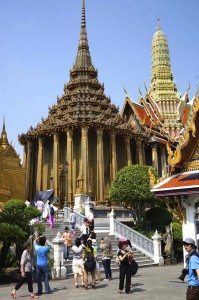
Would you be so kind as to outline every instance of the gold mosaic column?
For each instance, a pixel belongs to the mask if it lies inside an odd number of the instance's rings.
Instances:
[[[31,161],[32,147],[32,143],[33,142],[29,141],[27,143],[27,159],[26,170],[25,187],[25,198],[30,201],[33,199],[30,199],[30,187],[31,171]]]
[[[54,188],[55,196],[59,197],[59,172],[58,174],[59,166],[59,135],[58,133],[54,133],[53,139],[54,137],[53,154],[53,178]]]
[[[73,195],[73,172],[72,174],[73,167],[72,169],[73,165],[72,166],[73,162],[73,131],[72,129],[68,129],[67,132],[67,152],[66,159],[68,163],[68,203],[70,207],[72,205]]]
[[[117,172],[117,168],[116,153],[116,136],[114,132],[111,132],[110,135],[110,144],[111,150],[110,148],[111,152],[110,150],[111,156],[111,181],[114,180],[115,177]]]
[[[81,140],[81,149],[82,167],[82,171],[83,185],[83,189],[86,194],[88,191],[88,127],[83,127],[81,130],[81,135],[82,133]]]
[[[43,138],[39,138],[38,141],[38,154],[37,171],[37,179],[36,183],[37,191],[41,191],[42,189],[42,175],[43,159]]]
[[[154,144],[152,146],[152,164],[155,170],[158,171],[158,157],[157,150],[157,146],[158,145]]]
[[[131,165],[132,163],[131,155],[130,144],[130,138],[131,137],[127,136],[124,138],[125,142],[125,149],[126,153],[127,165]]]
[[[166,151],[164,150],[166,150],[164,146],[162,146],[161,151],[161,158],[162,172],[162,176],[165,176],[167,172],[166,169]]]
[[[137,150],[138,158],[138,162],[141,166],[142,165],[144,164],[143,153],[142,142],[139,138],[137,141],[136,139]]]
[[[24,145],[23,154],[23,166],[22,164],[23,168],[26,168],[27,162],[27,145]]]
[[[97,129],[97,202],[103,202],[104,200],[104,166],[103,149],[103,129]]]

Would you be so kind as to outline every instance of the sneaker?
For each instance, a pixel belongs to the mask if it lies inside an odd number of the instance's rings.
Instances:
[[[106,278],[102,281],[108,281],[110,280]]]
[[[122,294],[122,291],[120,290],[117,291],[119,292],[117,293]]]

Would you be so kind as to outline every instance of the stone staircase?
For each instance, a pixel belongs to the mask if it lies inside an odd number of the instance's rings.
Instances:
[[[101,232],[102,226],[99,226],[99,230],[98,232],[98,227],[95,227],[97,238],[97,244],[99,247],[101,239],[101,238],[106,236],[110,238],[112,246],[113,258],[111,261],[111,266],[112,272],[120,270],[116,262],[115,261],[117,253],[118,238],[114,236],[109,236],[107,232]],[[59,222],[55,222],[54,226],[51,230],[46,222],[46,228],[45,233],[44,233],[48,241],[52,242],[52,239],[56,236],[58,231],[62,234],[64,231],[66,226],[68,226],[68,223],[60,221]],[[139,268],[144,268],[153,266],[157,266],[159,264],[154,263],[154,261],[149,258],[139,251],[135,249],[134,250],[134,257],[139,266]],[[69,261],[64,262],[65,266],[67,270],[67,276],[73,276],[72,269],[72,252],[70,252],[69,257]],[[100,267],[100,272],[103,273],[104,271],[101,258],[101,252],[99,248],[98,249],[98,259]],[[72,239],[74,243],[75,239],[75,238],[80,236],[80,230],[76,228],[76,235]]]

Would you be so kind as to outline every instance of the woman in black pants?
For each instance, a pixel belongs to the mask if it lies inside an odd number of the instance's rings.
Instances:
[[[125,291],[128,295],[130,293],[131,277],[131,266],[132,254],[131,252],[127,250],[127,242],[125,241],[120,241],[118,245],[118,247],[120,250],[119,249],[118,254],[120,265],[120,276],[119,289],[118,293],[120,293],[121,294],[124,287],[124,282],[126,276],[126,284]]]
[[[32,272],[32,256],[31,258],[32,244],[29,242],[28,242],[24,244],[24,250],[21,257],[21,277],[19,281],[13,290],[11,294],[12,298],[16,298],[16,291],[26,282],[27,282],[30,295],[31,298],[34,299],[39,298],[33,292]]]

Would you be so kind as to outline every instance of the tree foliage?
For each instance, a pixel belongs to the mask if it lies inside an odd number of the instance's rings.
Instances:
[[[153,207],[148,210],[145,215],[145,219],[150,225],[152,230],[156,230],[163,232],[165,231],[165,227],[171,223],[172,222],[172,218],[171,214],[168,210],[163,207]]]
[[[159,178],[156,172],[153,168],[145,165],[131,165],[125,167],[118,172],[114,180],[111,185],[109,192],[110,198],[111,201],[120,203],[126,207],[130,207],[135,210],[138,216],[139,216],[144,206],[148,203],[154,202],[155,198],[154,199],[154,194],[150,192],[150,182],[149,169],[150,169],[155,179]]]
[[[2,211],[0,213],[0,239],[3,243],[0,254],[0,269],[4,267],[11,243],[15,243],[17,248],[19,249],[25,240],[28,236],[29,230],[29,224],[30,220],[37,217],[41,215],[41,212],[37,209],[33,207],[26,207],[24,201],[19,199],[12,199],[7,201],[3,207]]]

